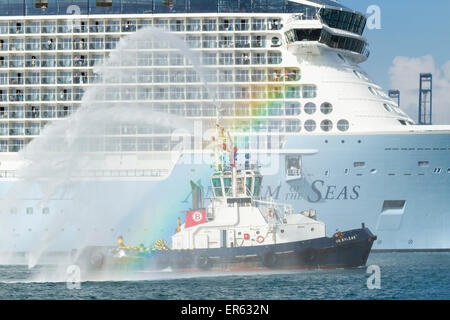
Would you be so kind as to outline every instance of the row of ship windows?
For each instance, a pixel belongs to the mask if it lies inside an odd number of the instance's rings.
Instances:
[[[180,141],[174,141],[173,137],[160,137],[156,138],[140,137],[122,137],[107,137],[91,138],[85,143],[80,145],[80,150],[87,152],[135,152],[158,151],[169,151],[180,146]],[[225,120],[231,132],[277,133],[294,133],[301,131],[301,123],[299,120],[285,119],[273,120]],[[13,139],[11,140],[0,140],[0,152],[17,152],[21,150],[28,141],[21,139]],[[250,139],[243,137],[238,137],[236,144],[239,149],[250,149]],[[308,132],[312,132],[317,129],[317,125],[314,120],[310,119],[304,122],[304,129]],[[329,120],[323,120],[320,124],[321,131],[328,132],[333,128],[333,123]],[[345,131],[349,129],[349,124],[347,120],[343,119],[338,121],[337,126],[338,130]],[[137,134],[132,130],[128,131],[122,131],[122,134],[128,134],[132,135]],[[54,151],[58,151],[59,147],[57,143],[52,144]],[[147,134],[145,127],[141,134]],[[141,132],[137,131],[138,135]]]
[[[301,124],[300,120],[292,119],[275,119],[269,120],[261,119],[251,120],[243,119],[241,120],[224,120],[230,131],[235,132],[284,132],[289,133],[301,131]],[[41,128],[45,125],[38,122],[30,122],[26,124],[19,122],[9,123],[0,123],[0,136],[7,136],[39,135]],[[123,127],[110,128],[116,130],[111,130],[110,134],[124,134],[128,135],[141,134],[148,134],[149,132],[158,131],[149,128],[141,127],[130,127],[125,126]],[[333,122],[327,119],[320,122],[320,127],[322,131],[327,132],[333,129]],[[304,128],[307,132],[311,132],[315,131],[317,126],[315,121],[311,119],[305,121]],[[347,131],[349,126],[348,121],[344,120],[340,120],[337,125],[338,129],[341,131]]]
[[[32,207],[27,207],[25,211],[26,214],[30,215],[35,213],[35,209]],[[49,207],[45,207],[41,209],[40,208],[41,213],[46,215],[50,213],[50,209]],[[9,213],[13,215],[17,215],[18,213],[18,209],[16,208],[11,208],[9,211]],[[0,214],[2,213],[0,210]]]
[[[92,67],[103,63],[104,59],[104,55],[97,55],[93,54],[87,55],[80,54],[66,55],[62,54],[56,55],[6,55],[0,56],[0,68],[39,68],[56,68],[54,67],[69,68]],[[282,56],[280,52],[224,52],[220,53],[212,52],[206,52],[196,56],[199,57],[198,63],[205,65],[253,65],[280,64],[282,61]],[[115,66],[117,67],[136,68],[171,66],[192,66],[191,62],[183,55],[179,53],[171,53],[162,52],[158,53],[131,53],[118,60],[122,63]]]
[[[70,38],[64,37],[54,37],[30,38],[24,39],[20,38],[8,39],[4,38],[0,39],[0,51],[39,51],[43,50],[47,51],[60,50],[114,50],[121,38],[104,36],[105,37],[98,37],[82,38],[76,37]],[[281,46],[281,41],[279,37],[275,36],[271,38],[270,42],[267,41],[265,36],[256,35],[252,36],[239,35],[231,36],[205,36],[186,36],[185,41],[187,46],[194,49],[200,48],[204,48],[208,49],[213,48],[268,48]],[[156,41],[150,40],[137,40],[127,46],[127,50],[134,49],[146,50],[161,49],[174,49],[167,40],[160,40]]]
[[[301,120],[284,120],[284,125],[282,120],[274,119],[270,120],[260,119],[257,120],[224,120],[227,127],[233,132],[251,132],[249,131],[258,132],[297,132],[301,131]],[[304,129],[308,132],[313,132],[318,129],[318,125],[314,119],[307,119],[303,125]],[[333,121],[326,119],[320,122],[319,127],[324,132],[330,132],[333,128]],[[337,129],[342,132],[349,130],[349,121],[342,119],[337,122]]]
[[[58,93],[56,88],[36,89],[27,89],[25,95],[23,89],[19,89],[13,88],[8,91],[6,90],[0,90],[0,101],[5,102],[10,101],[8,102],[41,101],[81,101],[84,93],[84,90],[80,88],[76,88],[72,90],[71,88],[66,88],[58,90]]]
[[[0,22],[0,34],[39,34],[62,33],[102,33],[133,32],[143,28],[151,26],[172,32],[201,32],[224,31],[254,31],[277,30],[282,28],[281,19],[277,18],[222,18],[216,19],[212,18],[198,19],[187,18],[183,19],[179,18],[175,19],[115,19],[112,17],[105,20],[101,19],[77,20],[39,21],[22,21]]]
[[[362,168],[366,167],[366,163],[361,161],[357,161],[359,162],[354,162],[353,165],[356,168]],[[429,161],[418,161],[418,167],[429,167],[430,165]],[[442,172],[442,168],[436,167],[438,168],[434,168],[433,173],[440,173]],[[450,168],[447,170],[449,174],[450,172]]]
[[[439,168],[439,167],[433,169],[432,174],[440,174],[445,172],[445,169],[443,168]],[[344,175],[350,175],[352,169],[346,168],[344,170]],[[330,170],[326,170],[324,173],[324,175],[328,177],[329,176],[331,175],[331,171]],[[370,174],[374,174],[378,173],[378,170],[376,169],[371,169],[370,172]],[[357,171],[356,175],[358,176],[362,176],[364,174],[359,171]],[[388,176],[393,176],[398,175],[395,173],[387,173]],[[405,173],[402,175],[408,176],[412,176],[412,173]],[[450,168],[447,168],[447,174],[450,174]],[[420,175],[425,175],[425,173],[421,172],[417,174]],[[357,167],[359,166],[354,166]]]
[[[66,9],[71,5],[76,4],[80,14],[84,15],[89,14],[93,15],[104,14],[113,17],[118,14],[190,14],[208,13],[210,16],[222,13],[243,13],[247,14],[252,13],[272,13],[276,14],[289,13],[298,13],[317,16],[320,8],[284,0],[213,0],[209,1],[199,0],[2,0],[0,3],[0,9],[4,11],[6,15],[25,15],[29,16],[36,15],[62,15],[73,14]],[[350,19],[347,17],[342,19],[346,21]]]
[[[300,114],[302,108],[300,102],[266,102],[249,104],[243,103],[222,103],[222,116],[237,116],[241,117],[248,116],[296,116]],[[30,105],[26,106],[13,106],[10,108],[7,106],[0,106],[0,119],[32,119],[65,117],[71,114],[76,110],[77,106],[68,105],[54,106],[49,106]],[[170,113],[188,117],[214,116],[216,109],[215,105],[182,104],[178,103],[169,105],[157,104],[151,106],[155,111],[165,113]],[[304,112],[309,115],[315,114],[317,109],[316,103],[308,102],[303,107]],[[331,103],[325,102],[320,105],[320,110],[322,114],[327,115],[333,111],[333,107]]]
[[[63,118],[68,116],[72,114],[79,106],[66,105],[56,106],[48,106],[30,105],[28,106],[14,106],[10,108],[7,106],[0,106],[0,119],[34,119]]]
[[[97,92],[95,98],[100,101],[108,100],[106,101],[163,100],[200,100],[216,98],[227,100],[273,99],[296,99],[300,98],[309,99],[317,97],[317,87],[313,85],[289,86],[260,86],[256,87],[240,86],[227,86],[223,85],[218,88],[214,87],[188,86],[189,87],[178,86],[162,87],[164,86],[146,87],[121,87],[109,86],[103,90]],[[27,88],[26,90],[17,88],[12,88],[9,90],[0,90],[0,101],[21,102],[27,101],[31,102],[40,101],[81,101],[84,91],[82,88],[42,88]]]
[[[0,85],[30,85],[73,84],[106,83],[99,75],[88,72],[74,71],[35,71],[19,72],[11,71],[9,72],[0,72]],[[289,68],[284,69],[279,69],[223,69],[221,70],[209,69],[204,70],[204,81],[210,82],[284,82],[299,81],[301,77],[299,69]],[[151,70],[134,69],[125,71],[116,79],[108,79],[108,83],[138,83],[142,84],[155,83],[197,83],[202,81],[199,75],[193,70],[181,70],[175,69],[167,70],[161,69]]]

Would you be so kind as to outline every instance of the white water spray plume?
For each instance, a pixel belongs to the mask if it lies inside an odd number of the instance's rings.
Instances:
[[[27,253],[29,268],[34,267],[45,253],[63,247],[80,248],[91,243],[115,244],[105,242],[112,238],[106,229],[114,233],[113,228],[126,220],[128,225],[140,226],[143,222],[145,213],[135,213],[141,209],[138,203],[153,191],[141,188],[139,183],[113,185],[87,178],[83,173],[103,170],[112,164],[129,170],[134,168],[125,166],[125,159],[138,150],[126,151],[127,141],[136,141],[138,147],[141,140],[145,142],[154,133],[170,136],[180,131],[195,137],[193,122],[161,108],[160,104],[150,101],[146,95],[147,90],[158,91],[161,85],[146,82],[145,75],[157,76],[151,64],[144,63],[146,53],[167,52],[187,62],[177,69],[185,74],[189,73],[198,81],[206,95],[213,101],[212,108],[218,108],[215,101],[215,88],[205,82],[205,72],[196,54],[187,47],[183,40],[174,35],[149,27],[121,39],[116,48],[103,64],[94,68],[94,72],[101,81],[86,88],[80,108],[66,119],[49,123],[41,132],[40,136],[31,141],[19,154],[26,164],[16,173],[20,177],[1,202],[2,212],[23,211],[39,195],[39,207],[45,211],[49,202],[56,199],[65,205],[63,210],[46,215],[36,215],[2,214],[0,220],[4,232],[0,237],[0,252],[5,252],[2,260],[8,260],[6,253],[20,248],[11,247],[11,233],[26,237],[28,233],[41,234],[39,238],[28,238],[26,245],[31,246],[31,251]],[[172,165],[170,151],[156,156],[149,153],[159,164]],[[155,229],[159,226],[156,220],[151,222]],[[65,265],[68,259],[64,258],[58,262]],[[99,225],[103,231],[95,229]],[[177,139],[182,140],[181,134]]]

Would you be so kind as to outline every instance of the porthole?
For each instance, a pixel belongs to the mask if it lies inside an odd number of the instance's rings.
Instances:
[[[327,132],[331,130],[333,125],[332,122],[332,121],[326,119],[321,122],[320,126],[323,131]]]
[[[383,104],[384,107],[386,111],[391,112],[392,112],[392,108],[388,105],[387,104]]]
[[[347,131],[349,128],[349,122],[347,120],[343,119],[342,119],[338,121],[337,126],[338,130],[342,132]]]
[[[325,102],[321,104],[320,109],[323,114],[330,114],[332,112],[333,108],[332,104],[327,102]]]
[[[28,207],[27,209],[26,207],[26,214],[30,215],[33,214],[33,208],[32,207]]]
[[[315,130],[316,128],[316,124],[314,120],[308,120],[304,123],[304,127],[306,131],[311,132]]]
[[[339,53],[337,54],[340,59],[344,62],[346,62],[345,58],[340,54]]]
[[[309,102],[305,104],[304,109],[305,113],[310,114],[314,114],[316,111],[316,105],[314,103],[310,102]]]
[[[355,70],[353,70],[353,72],[358,79],[361,79],[361,77],[359,73],[360,72],[358,72]]]
[[[50,210],[48,207],[44,207],[42,210],[42,213],[45,214],[49,214]]]
[[[376,174],[377,172],[377,170],[375,169],[371,169],[370,173],[371,171],[371,174]]]

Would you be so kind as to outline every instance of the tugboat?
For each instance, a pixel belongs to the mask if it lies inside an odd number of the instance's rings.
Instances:
[[[326,237],[326,224],[317,220],[315,211],[310,209],[296,214],[290,205],[260,198],[261,185],[263,177],[256,164],[252,166],[246,161],[245,168],[238,169],[236,165],[237,148],[233,146],[230,136],[225,136],[223,127],[217,122],[217,138],[212,139],[216,146],[214,171],[210,178],[213,192],[209,205],[204,207],[195,183],[191,182],[193,190],[193,208],[186,213],[185,223],[181,224],[180,219],[170,247],[162,240],[157,241],[152,248],[126,246],[121,236],[116,247],[91,247],[85,248],[78,259],[78,263],[91,270],[122,269],[131,265],[135,268],[155,271],[167,269],[179,271],[282,269],[339,268],[353,268],[365,265],[373,243],[377,237],[362,223],[361,228],[341,232],[337,231],[332,237]]]

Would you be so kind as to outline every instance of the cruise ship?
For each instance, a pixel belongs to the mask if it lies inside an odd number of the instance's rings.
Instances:
[[[172,234],[178,216],[189,210],[191,197],[209,198],[213,190],[204,189],[211,173],[210,151],[205,148],[179,148],[183,133],[174,138],[175,127],[184,120],[201,126],[201,133],[213,128],[218,112],[247,168],[258,165],[265,175],[260,197],[291,204],[295,211],[313,210],[328,225],[327,235],[339,228],[350,229],[364,222],[378,237],[373,250],[450,250],[450,126],[418,126],[368,75],[360,65],[369,58],[369,45],[363,34],[367,19],[364,14],[331,0],[36,0],[18,1],[0,1],[0,210],[2,252],[63,251],[74,249],[81,238],[93,241],[89,245],[111,245],[119,235],[130,241],[146,236],[150,240]],[[51,139],[52,130],[71,126],[80,112],[93,109],[106,110],[118,107],[125,123],[106,125],[95,143],[82,150],[90,154],[90,163],[76,164],[76,184],[53,189],[44,182],[33,184],[21,193],[22,170],[31,165],[26,150],[35,150],[35,157],[54,167],[52,156],[55,150],[38,150],[42,139]],[[125,119],[142,117],[134,113],[139,108],[167,115],[166,122],[174,122],[171,129]],[[213,188],[227,190],[222,180]],[[192,181],[192,189],[185,187],[186,178]],[[53,148],[65,151],[64,145]],[[12,193],[18,198],[10,202]]]

